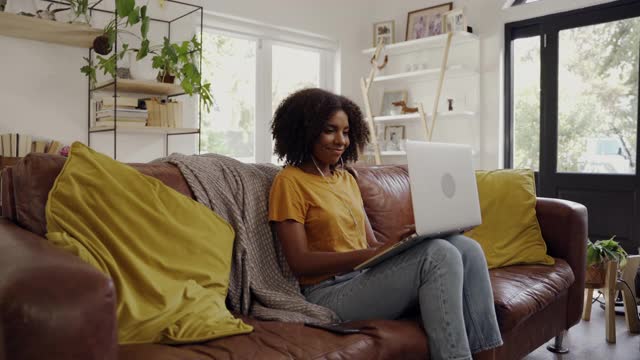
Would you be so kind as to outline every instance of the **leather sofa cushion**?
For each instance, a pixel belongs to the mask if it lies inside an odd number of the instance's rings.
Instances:
[[[406,166],[390,165],[380,166],[355,166],[356,178],[363,198],[365,210],[378,241],[383,242],[400,239],[412,234],[415,230],[408,171]]]
[[[353,322],[350,326],[364,329],[363,334],[340,335],[294,323],[260,321],[252,318],[242,317],[243,321],[254,327],[254,332],[246,335],[229,337],[203,343],[176,347],[154,344],[132,345],[120,346],[119,360],[149,359],[160,360],[178,359],[183,360],[226,359],[259,359],[263,360],[282,359],[424,359],[427,352],[427,339],[418,323],[412,320],[392,321],[382,320]]]
[[[509,331],[525,321],[534,314],[540,311],[553,302],[572,285],[575,279],[573,272],[565,260],[555,258],[555,264],[551,266],[539,265],[517,265],[494,269],[490,270],[490,274],[497,317],[500,328],[503,334]]]
[[[65,157],[48,154],[33,153],[28,155],[22,160],[17,163],[13,169],[13,185],[15,201],[16,222],[23,227],[41,236],[46,234],[45,207],[49,192],[62,168],[66,159]],[[165,163],[158,163],[154,164],[130,164],[144,174],[157,178],[167,185],[192,198],[193,194],[178,168],[171,164]]]

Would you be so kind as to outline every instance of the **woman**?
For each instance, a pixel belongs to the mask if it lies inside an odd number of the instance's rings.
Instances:
[[[418,304],[429,342],[431,356],[435,359],[471,359],[471,354],[502,344],[496,318],[486,262],[480,247],[474,240],[458,235],[443,239],[430,239],[366,271],[353,271],[354,267],[378,253],[384,247],[376,239],[364,210],[363,203],[356,181],[344,168],[344,163],[357,160],[358,152],[369,140],[369,132],[358,106],[348,99],[320,89],[305,89],[291,95],[281,103],[275,113],[271,129],[275,144],[275,152],[287,165],[275,178],[270,195],[269,218],[275,228],[290,268],[297,276],[305,296],[309,301],[333,309],[343,321],[370,319],[394,319]]]

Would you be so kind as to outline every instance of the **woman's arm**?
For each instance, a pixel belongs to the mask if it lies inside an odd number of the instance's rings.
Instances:
[[[314,276],[328,274],[342,273],[352,271],[354,267],[368,259],[376,254],[378,250],[377,248],[371,248],[346,252],[325,252],[309,251],[307,245],[307,239],[304,225],[293,220],[286,220],[281,222],[274,222],[274,226],[278,237],[282,245],[284,253],[290,268],[297,276]]]
[[[376,248],[381,246],[385,244],[384,243],[379,241],[375,238],[375,234],[373,230],[367,215],[366,214],[363,209],[365,221],[365,228],[366,236],[369,247]]]

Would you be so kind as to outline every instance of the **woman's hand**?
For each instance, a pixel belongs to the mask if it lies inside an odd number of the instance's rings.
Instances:
[[[297,276],[313,276],[343,273],[351,271],[358,265],[367,260],[378,253],[379,247],[371,247],[366,249],[343,252],[331,252],[309,251],[307,244],[307,239],[304,225],[293,220],[288,220],[280,222],[273,222],[279,240],[282,246],[284,254],[291,269]]]

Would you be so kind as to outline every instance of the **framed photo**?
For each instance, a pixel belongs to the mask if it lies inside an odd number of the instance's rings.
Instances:
[[[382,98],[380,116],[391,115],[397,115],[401,114],[401,108],[397,107],[392,104],[393,102],[402,101],[407,101],[408,94],[406,90],[402,90],[398,91],[384,92],[384,93]]]
[[[452,2],[447,3],[427,8],[413,11],[408,13],[406,33],[406,40],[411,40],[418,39],[430,36],[439,35],[444,33],[444,14],[452,9]]]
[[[385,133],[384,138],[386,146],[386,151],[399,151],[403,149],[402,143],[405,138],[405,125],[389,125],[385,127]]]
[[[445,32],[467,31],[467,21],[462,8],[458,8],[450,11],[444,14],[445,18]]]
[[[393,44],[395,40],[395,20],[390,20],[388,21],[378,22],[373,25],[374,29],[373,30],[373,46],[376,47],[379,41],[382,41],[384,45]]]

